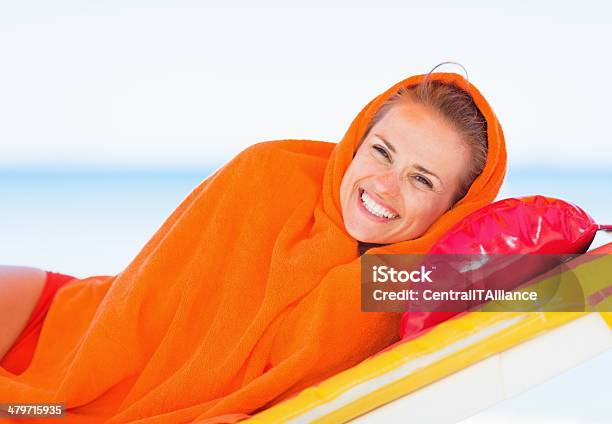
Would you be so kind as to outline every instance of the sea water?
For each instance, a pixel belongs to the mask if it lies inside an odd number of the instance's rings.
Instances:
[[[0,171],[0,263],[36,266],[81,277],[119,273],[139,251],[176,207],[212,170],[185,172],[139,172],[131,171],[66,172]],[[590,173],[582,171],[545,171],[523,170],[519,172],[509,172],[497,198],[535,194],[542,194],[570,201],[585,209],[597,222],[612,224],[612,173]],[[612,235],[599,232],[593,247],[612,241]]]

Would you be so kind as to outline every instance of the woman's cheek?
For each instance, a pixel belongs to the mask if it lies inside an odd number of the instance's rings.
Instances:
[[[435,213],[435,209],[429,196],[419,190],[414,189],[410,194],[406,202],[406,216],[415,221],[417,221],[418,227],[428,226],[428,224]]]

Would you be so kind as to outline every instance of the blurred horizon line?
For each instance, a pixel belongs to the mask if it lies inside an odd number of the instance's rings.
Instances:
[[[141,175],[196,175],[204,173],[209,174],[226,163],[209,164],[177,166],[128,165],[124,166],[93,166],[89,165],[85,166],[4,166],[0,165],[0,177],[25,175],[32,176],[37,175],[54,176],[87,175],[96,176],[111,175],[118,176]],[[571,167],[554,165],[540,166],[523,164],[514,166],[508,166],[507,175],[549,174],[557,176],[561,175],[574,176],[612,176],[612,168],[600,166],[583,166]]]

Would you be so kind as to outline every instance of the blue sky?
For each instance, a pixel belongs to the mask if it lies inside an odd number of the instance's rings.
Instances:
[[[514,2],[436,2],[435,6],[409,1],[304,2],[302,7],[285,6],[283,2],[245,2],[145,1],[71,2],[0,2],[0,168],[198,168],[223,163],[247,146],[262,140],[297,138],[339,141],[353,118],[370,99],[400,79],[416,73],[424,73],[441,61],[455,60],[467,67],[470,79],[491,103],[503,126],[508,145],[510,167],[608,168],[612,154],[612,143],[608,127],[612,86],[606,81],[612,65],[607,40],[612,39],[611,3],[586,1],[574,6],[551,1],[518,5]]]

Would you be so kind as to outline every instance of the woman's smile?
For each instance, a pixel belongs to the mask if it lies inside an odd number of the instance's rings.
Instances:
[[[357,198],[358,208],[367,218],[377,222],[388,222],[396,220],[400,218],[399,214],[392,208],[377,200],[378,197],[362,188],[358,188],[358,194]]]

